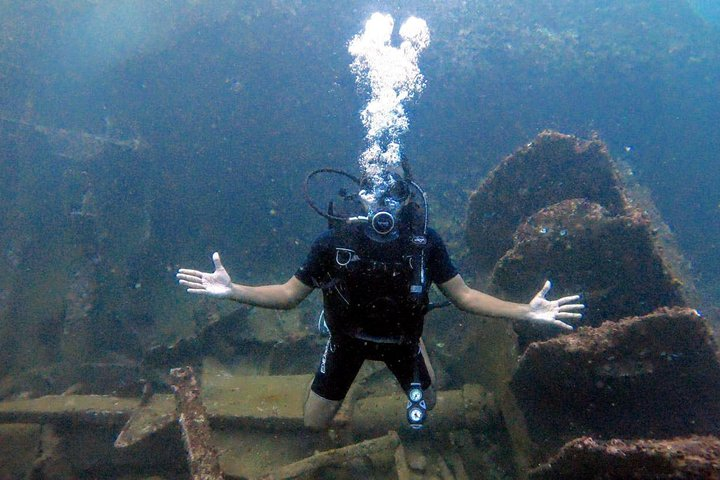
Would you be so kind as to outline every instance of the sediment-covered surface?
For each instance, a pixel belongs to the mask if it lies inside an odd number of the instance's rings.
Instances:
[[[583,198],[602,205],[614,216],[624,213],[625,203],[616,171],[605,144],[597,140],[583,141],[575,137],[545,130],[529,144],[504,159],[486,178],[477,190],[470,196],[467,224],[467,240],[474,265],[479,272],[489,272],[495,263],[512,246],[513,234],[522,221],[542,208],[568,199]]]
[[[676,438],[668,440],[641,440],[625,441],[617,439],[606,441],[599,441],[589,437],[578,438],[568,443],[548,463],[531,472],[530,480],[571,479],[575,480],[596,479],[612,480],[639,479],[711,480],[720,478],[720,440],[710,436],[692,436],[685,438]]]
[[[582,319],[575,321],[574,326],[598,326],[604,321],[647,314],[661,307],[693,305],[694,289],[691,279],[679,265],[684,261],[675,247],[671,234],[648,197],[639,195],[640,190],[633,182],[626,186],[624,175],[610,156],[606,145],[598,139],[586,140],[552,131],[544,131],[527,145],[503,160],[471,196],[468,214],[467,235],[470,262],[475,269],[476,281],[493,294],[512,301],[527,302],[548,278],[554,282],[553,297],[580,294],[586,307]],[[533,341],[549,339],[558,334],[558,330],[525,323],[515,323],[521,350]]]
[[[627,316],[647,314],[662,306],[686,305],[686,301],[680,288],[680,282],[664,260],[654,238],[653,226],[649,218],[637,209],[627,208],[624,215],[612,215],[605,207],[584,199],[571,199],[549,206],[532,215],[520,225],[514,235],[514,244],[497,263],[491,277],[492,288],[504,298],[525,301],[532,296],[545,279],[549,278],[565,291],[582,293],[586,308],[576,326],[583,325],[597,326],[607,320],[616,320]]]
[[[565,442],[577,437],[587,435],[609,438],[669,438],[680,435],[720,433],[720,365],[717,354],[717,348],[706,323],[694,310],[682,308],[662,309],[646,316],[627,318],[617,322],[607,322],[597,328],[583,328],[572,334],[547,341],[532,343],[524,353],[511,383],[511,388],[524,411],[531,439],[540,447],[541,457],[546,458]]]

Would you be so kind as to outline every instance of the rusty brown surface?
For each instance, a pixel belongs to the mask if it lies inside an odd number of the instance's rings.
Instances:
[[[624,319],[618,322],[607,322],[597,328],[582,328],[572,334],[546,341],[531,344],[522,357],[510,386],[525,414],[531,438],[540,449],[540,457],[545,458],[566,441],[584,435],[601,436],[605,438],[667,438],[679,435],[720,433],[720,366],[717,355],[717,349],[706,322],[692,309],[681,308],[662,309],[649,315]]]
[[[627,316],[647,314],[660,307],[686,305],[686,301],[679,287],[678,280],[654,244],[652,225],[649,218],[631,207],[622,215],[613,215],[601,205],[582,199],[572,199],[548,206],[533,214],[518,227],[514,235],[514,245],[497,263],[492,274],[491,289],[504,298],[527,302],[548,277],[563,291],[556,294],[580,292],[587,308],[583,312],[583,318],[573,325],[597,326],[607,320],[616,320]]]
[[[480,287],[502,298],[523,303],[529,301],[546,279],[553,280],[552,297],[581,294],[586,308],[582,319],[575,321],[574,326],[598,326],[604,321],[645,314],[664,306],[699,306],[694,288],[672,234],[660,217],[650,198],[610,156],[606,145],[598,139],[587,140],[546,130],[526,146],[504,159],[471,196],[468,216],[467,235],[470,262]],[[526,323],[516,323],[521,350],[534,341],[550,338],[560,333],[559,329],[542,328]]]
[[[586,306],[582,320],[570,321],[579,331],[544,342],[564,332],[517,321],[514,325],[522,357],[510,387],[525,420],[531,461],[545,460],[565,442],[581,436],[667,438],[678,435],[717,434],[720,429],[720,408],[715,400],[720,394],[720,370],[716,346],[707,321],[690,308],[700,306],[687,264],[646,190],[637,185],[625,167],[612,160],[604,143],[596,139],[587,141],[547,130],[499,164],[471,197],[467,227],[469,258],[479,286],[505,299],[526,303],[547,278],[554,282],[552,297],[581,293]]]
[[[481,274],[488,274],[497,261],[512,245],[513,234],[522,220],[544,207],[567,199],[584,198],[603,206],[613,215],[623,214],[625,202],[617,173],[605,145],[598,140],[584,141],[572,136],[545,130],[529,144],[504,159],[486,178],[470,198],[469,204],[466,235],[474,267]]]
[[[667,440],[622,440],[616,439],[602,441],[587,437],[578,438],[568,443],[546,464],[533,471],[529,477],[533,480],[568,479],[580,480],[601,478],[608,480],[642,479],[653,480],[661,478],[671,478],[677,480],[707,480],[720,479],[720,440],[711,436],[693,436],[685,438],[675,438]]]
[[[195,480],[221,480],[223,476],[219,466],[218,454],[211,442],[211,435],[208,415],[200,397],[200,388],[195,378],[192,367],[171,369],[171,382],[176,399],[179,418],[183,439],[187,453],[187,459],[190,469],[191,477]]]

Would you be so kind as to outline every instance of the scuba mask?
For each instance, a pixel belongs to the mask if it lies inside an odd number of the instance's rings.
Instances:
[[[428,207],[425,192],[413,181],[396,172],[384,172],[375,178],[366,177],[361,179],[343,171],[331,168],[321,168],[310,173],[306,178],[304,184],[304,196],[307,203],[315,212],[327,219],[330,228],[346,225],[361,224],[365,233],[370,239],[383,243],[398,238],[400,233],[400,217],[405,217],[406,207],[416,201],[420,202],[423,218],[421,218],[422,230],[417,230],[424,236],[427,229],[428,219]],[[354,188],[341,188],[338,193],[340,197],[339,204],[331,201],[326,210],[321,209],[313,200],[310,193],[310,183],[318,175],[333,175],[340,178],[335,183],[340,183],[344,180],[358,187],[357,193],[350,193]]]

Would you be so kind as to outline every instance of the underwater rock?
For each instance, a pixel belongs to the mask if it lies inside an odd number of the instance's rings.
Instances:
[[[598,441],[590,437],[582,437],[569,442],[548,463],[532,471],[529,478],[533,480],[547,480],[564,478],[578,480],[602,478],[608,480],[672,478],[676,480],[705,479],[720,479],[720,440],[711,436],[703,437],[693,436],[686,438],[675,438],[668,440],[618,440]]]
[[[619,215],[624,212],[625,203],[618,174],[605,144],[597,140],[583,141],[575,137],[545,130],[529,144],[504,159],[486,178],[477,190],[470,196],[466,232],[472,264],[481,276],[486,276],[495,264],[512,245],[513,234],[522,221],[542,208],[568,199],[583,198],[601,205],[609,211],[610,215]]]
[[[644,315],[664,306],[685,306],[687,302],[679,288],[680,283],[664,261],[653,240],[652,225],[649,219],[638,210],[629,207],[623,215],[613,215],[599,204],[582,199],[571,199],[540,209],[520,225],[514,235],[514,245],[497,263],[492,273],[490,289],[502,297],[523,302],[531,298],[545,279],[550,278],[566,292],[583,292],[583,301],[586,306],[581,320],[572,322],[574,326],[597,326],[606,321],[634,315]]]
[[[715,343],[706,322],[695,310],[684,308],[662,308],[646,316],[626,318],[618,322],[607,322],[597,328],[581,328],[572,334],[546,341],[531,344],[522,356],[511,383],[511,388],[525,415],[530,437],[540,449],[543,459],[570,439],[588,435],[606,438],[669,438],[680,435],[716,435],[720,433],[720,364]]]

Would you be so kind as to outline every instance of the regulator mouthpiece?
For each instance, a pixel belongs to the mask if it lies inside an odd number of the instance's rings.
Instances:
[[[385,211],[381,211],[373,214],[371,221],[371,225],[374,231],[381,235],[386,235],[392,231],[395,226],[395,219],[393,215],[389,212]]]

